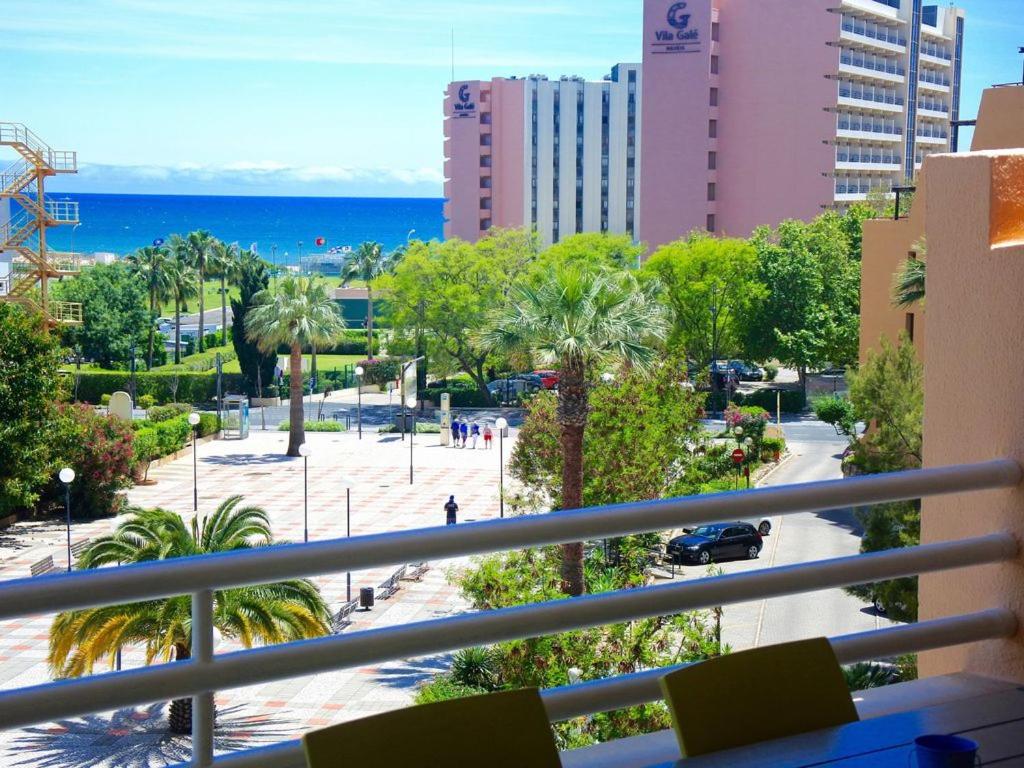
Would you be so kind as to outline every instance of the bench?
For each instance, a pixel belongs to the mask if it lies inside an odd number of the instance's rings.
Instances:
[[[82,553],[88,548],[91,543],[91,541],[87,539],[83,540],[80,540],[72,544],[71,549],[72,561],[75,563]]]
[[[31,576],[34,577],[56,572],[58,570],[55,565],[52,555],[30,565],[30,570]]]
[[[402,578],[403,580],[412,581],[420,581],[424,575],[430,568],[429,562],[423,562],[413,563],[409,564],[408,569],[410,569]]]
[[[390,576],[386,581],[379,585],[377,597],[378,600],[386,600],[393,596],[400,588],[400,582],[404,577],[408,568],[404,566]]]
[[[339,634],[346,628],[352,624],[351,616],[359,606],[359,600],[354,600],[344,603],[336,614],[332,617],[331,624],[332,634]]]

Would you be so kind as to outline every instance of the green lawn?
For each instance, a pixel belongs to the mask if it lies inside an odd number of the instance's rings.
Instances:
[[[317,360],[318,370],[325,371],[336,369],[341,369],[348,365],[354,365],[364,359],[366,356],[356,355],[318,355]],[[224,373],[240,373],[240,369],[238,360],[233,360],[224,364]],[[308,360],[310,355],[303,356]]]

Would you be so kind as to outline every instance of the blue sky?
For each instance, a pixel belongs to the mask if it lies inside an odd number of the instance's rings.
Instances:
[[[458,79],[529,73],[576,74],[599,79],[615,62],[640,60],[641,0],[330,0],[23,0],[0,9],[0,119],[25,122],[56,147],[78,149],[83,172],[52,187],[62,191],[235,194],[402,196],[440,196],[442,173],[441,99],[451,72],[451,29],[455,28],[455,65]],[[968,12],[963,117],[974,116],[983,86],[1020,78],[1024,23],[1020,0],[960,0]]]

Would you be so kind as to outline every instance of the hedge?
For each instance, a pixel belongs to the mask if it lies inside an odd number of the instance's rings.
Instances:
[[[307,421],[304,424],[304,432],[325,433],[342,432],[346,431],[345,425],[339,422],[333,421],[329,422]],[[290,421],[283,421],[278,426],[278,431],[286,432],[290,430]]]
[[[730,399],[731,403],[740,406],[757,406],[763,408],[770,414],[775,414],[777,405],[777,393],[781,392],[781,410],[785,413],[801,413],[807,408],[807,402],[804,393],[800,390],[759,389],[751,393],[735,392]],[[707,399],[707,408],[720,411],[724,405],[724,395],[719,393],[716,400],[709,392]]]
[[[164,404],[176,401],[186,403],[208,403],[216,397],[217,379],[216,373],[150,371],[136,374],[136,396],[152,395],[158,403]],[[74,374],[79,378],[78,397],[80,401],[92,404],[99,404],[103,395],[109,395],[118,391],[129,391],[131,378],[129,372],[113,371],[89,371]],[[223,393],[244,392],[243,374],[223,374]],[[178,384],[176,399],[172,393],[175,378]]]
[[[157,423],[165,421],[191,413],[192,409],[191,405],[182,403],[177,403],[150,408],[147,413],[147,421],[151,423]]]
[[[367,351],[367,331],[351,330],[345,332],[343,337],[330,346],[317,347],[317,354],[344,355],[365,355]],[[375,330],[374,337],[374,346],[373,353],[378,355],[380,348],[380,334]],[[286,344],[278,348],[278,355],[290,355],[290,349]],[[304,354],[309,354],[311,349],[304,349]]]
[[[484,408],[494,404],[475,385],[471,387],[464,387],[460,386],[440,388],[428,388],[427,394],[432,402],[439,406],[442,394],[449,393],[451,408]]]

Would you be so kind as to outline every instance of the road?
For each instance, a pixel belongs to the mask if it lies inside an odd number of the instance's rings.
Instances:
[[[876,615],[870,606],[837,588],[812,593],[724,607],[723,638],[735,650],[824,635],[833,636],[875,629],[890,622]],[[721,564],[722,571],[731,573],[851,555],[859,552],[860,530],[851,510],[833,510],[817,513],[803,513],[776,518],[772,534],[767,539],[758,561],[734,561]],[[832,427],[811,419],[794,417],[783,422],[791,457],[761,484],[766,487],[841,478],[840,456],[847,443],[837,436]],[[699,575],[693,567],[687,569],[687,577]]]

